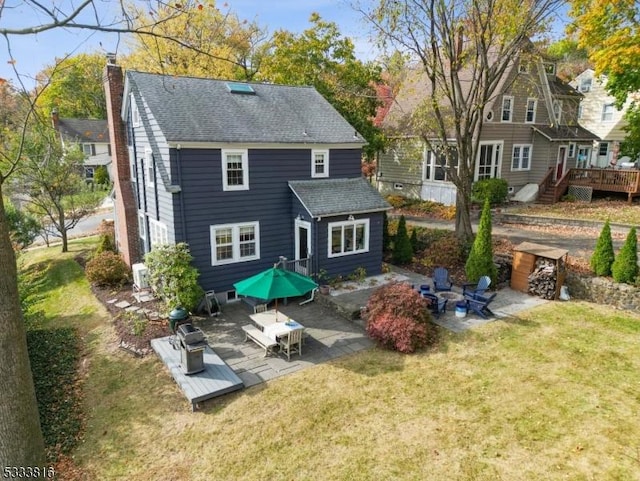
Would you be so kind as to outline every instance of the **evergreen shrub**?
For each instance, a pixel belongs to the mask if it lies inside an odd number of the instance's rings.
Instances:
[[[482,179],[472,184],[472,198],[474,202],[483,203],[487,200],[493,205],[504,203],[508,197],[508,182],[504,179],[491,178],[493,179]]]
[[[404,216],[401,216],[398,226],[393,249],[393,260],[395,264],[402,265],[411,262],[413,255],[413,250],[411,245],[411,241],[408,235],[406,227],[406,221]]]
[[[478,230],[465,265],[465,270],[467,278],[470,282],[477,282],[481,276],[488,275],[491,279],[494,286],[497,281],[497,270],[493,258],[492,234],[491,213],[489,199],[486,199],[484,205],[479,224]]]
[[[607,219],[602,229],[598,239],[593,253],[590,260],[590,267],[597,276],[607,276],[611,275],[611,269],[615,259],[615,256],[609,220]]]
[[[635,284],[638,273],[637,240],[636,228],[632,226],[623,245],[611,267],[612,274],[614,281],[621,283]]]

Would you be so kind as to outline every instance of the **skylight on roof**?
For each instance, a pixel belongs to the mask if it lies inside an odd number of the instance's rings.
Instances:
[[[230,93],[250,95],[254,95],[255,92],[251,85],[244,83],[233,82],[229,82],[225,84]]]

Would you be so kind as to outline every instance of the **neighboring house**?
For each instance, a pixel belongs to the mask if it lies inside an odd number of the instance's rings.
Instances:
[[[297,262],[288,267],[311,276],[322,271],[331,277],[346,276],[363,267],[372,276],[382,271],[383,212],[391,207],[361,175],[361,149],[365,141],[314,88],[170,76],[128,71],[123,78],[119,66],[108,64],[104,75],[116,175],[116,230],[118,246],[128,264],[139,262],[157,244],[187,242],[200,275],[199,282],[206,291],[214,290],[222,303],[236,299],[233,283],[273,266],[282,256]]]
[[[578,157],[590,156],[595,135],[579,125],[577,120],[579,103],[582,95],[556,77],[553,64],[545,63],[541,60],[527,62],[516,59],[506,73],[494,98],[489,101],[484,111],[484,122],[479,141],[480,145],[475,164],[474,181],[490,178],[502,178],[508,181],[510,194],[514,194],[529,184],[539,184],[552,168],[553,181],[558,180],[572,167],[578,166]],[[454,205],[456,201],[456,189],[434,154],[411,128],[411,116],[427,96],[429,83],[422,71],[414,71],[406,80],[383,122],[385,130],[396,137],[390,148],[378,156],[378,188],[384,194],[396,194]]]
[[[591,131],[598,135],[601,140],[595,142],[591,157],[585,160],[584,167],[610,167],[618,164],[620,145],[627,133],[623,130],[626,124],[624,116],[631,103],[630,98],[620,111],[615,106],[615,99],[607,93],[605,88],[607,79],[605,75],[596,77],[593,69],[587,69],[579,75],[571,82],[572,86],[582,93],[584,97],[580,105],[579,122]]]
[[[85,155],[84,167],[85,173],[85,178],[89,181],[93,181],[95,170],[98,166],[105,166],[109,174],[109,178],[112,179],[111,159],[111,149],[108,126],[107,120],[60,118],[55,110],[52,114],[53,126],[60,134],[63,145],[66,143],[79,144]]]

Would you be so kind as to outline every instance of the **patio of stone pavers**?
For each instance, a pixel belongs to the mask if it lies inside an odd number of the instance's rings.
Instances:
[[[234,371],[242,380],[247,387],[290,373],[371,347],[373,343],[367,336],[361,322],[348,320],[338,315],[335,310],[316,301],[300,305],[304,298],[290,299],[286,306],[280,302],[277,309],[305,326],[305,337],[301,356],[294,354],[290,361],[278,353],[271,354],[265,357],[265,350],[250,340],[245,342],[245,335],[240,326],[253,323],[249,317],[253,312],[251,308],[242,302],[231,303],[223,306],[220,314],[216,317],[194,319],[193,324],[202,329],[210,346]]]

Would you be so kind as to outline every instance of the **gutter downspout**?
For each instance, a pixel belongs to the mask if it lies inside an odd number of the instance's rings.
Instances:
[[[184,203],[184,197],[181,189],[179,193],[178,191],[180,206],[180,219],[182,231],[182,235],[184,242],[188,244],[188,239],[187,234]],[[178,185],[182,186],[181,169],[181,160],[180,156],[181,148],[181,144],[177,144],[176,149],[176,159],[177,169]]]

